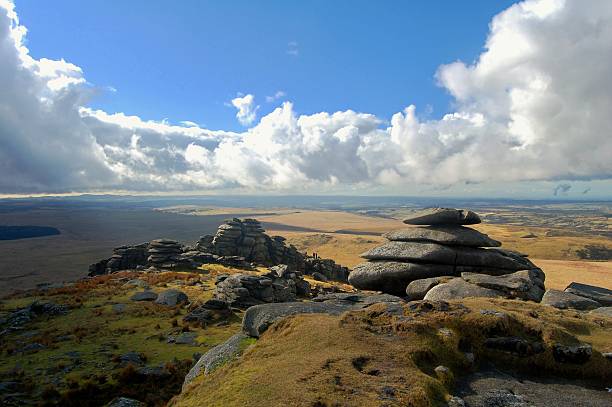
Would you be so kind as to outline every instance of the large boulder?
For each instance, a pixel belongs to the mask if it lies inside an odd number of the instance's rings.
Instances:
[[[391,241],[369,250],[360,256],[371,260],[412,261],[428,263],[479,267],[515,271],[536,268],[527,258],[514,252],[497,249],[488,249],[446,246],[435,243],[428,243],[395,241]]]
[[[502,292],[508,298],[516,298],[538,302],[541,300],[544,293],[544,273],[539,269],[533,269],[531,270],[525,270],[500,276],[492,276],[484,274],[470,273],[461,273],[461,278],[472,284]]]
[[[424,264],[404,262],[388,262],[373,261],[360,264],[353,269],[349,275],[348,282],[357,288],[368,290],[377,290],[392,294],[403,295],[406,287],[412,281],[427,278],[452,275],[454,274],[454,267],[451,265],[429,264]]]
[[[188,301],[188,296],[183,292],[179,290],[173,289],[168,289],[160,292],[155,302],[156,303],[161,305],[170,306],[174,306],[189,302]]]
[[[145,291],[134,293],[136,294],[132,295],[130,299],[133,301],[154,301],[158,298],[158,294],[154,292],[149,290],[145,290]]]
[[[469,283],[461,278],[454,278],[445,283],[437,285],[427,292],[424,298],[425,300],[434,301],[443,301],[473,297],[487,297],[491,298],[500,297],[504,297],[503,293],[499,291],[487,288],[481,287],[477,285]]]
[[[302,314],[323,314],[338,315],[351,309],[351,305],[342,305],[330,302],[292,302],[290,303],[274,303],[257,305],[248,308],[243,317],[242,326],[243,332],[248,335],[254,337],[258,337],[267,330],[270,325],[276,321],[291,315]]]
[[[221,344],[214,347],[204,354],[192,368],[188,373],[184,380],[183,389],[198,376],[202,374],[209,374],[225,363],[237,357],[242,353],[243,347],[242,345],[248,337],[248,336],[242,333],[237,333]]]
[[[594,300],[604,306],[612,306],[612,290],[606,289],[606,288],[589,285],[575,282],[571,282],[568,286],[564,291],[567,292]]]
[[[561,309],[566,309],[570,308],[580,310],[589,310],[601,307],[601,304],[594,300],[567,292],[550,289],[544,293],[541,303],[550,306]]]
[[[500,242],[491,238],[487,235],[470,228],[459,226],[428,226],[424,227],[414,227],[397,230],[382,235],[390,241],[411,241],[432,242],[447,245],[456,245],[472,247],[496,247],[501,246]]]
[[[481,223],[480,217],[475,213],[469,210],[449,208],[428,208],[412,215],[403,220],[404,223],[414,225],[468,225]]]
[[[278,277],[276,270],[264,275],[257,275],[235,274],[228,277],[217,283],[213,296],[217,299],[229,303],[232,307],[247,308],[251,306],[265,303],[297,301],[297,295],[304,295],[308,293],[310,289],[309,283],[304,280],[295,273],[284,273],[282,277]]]

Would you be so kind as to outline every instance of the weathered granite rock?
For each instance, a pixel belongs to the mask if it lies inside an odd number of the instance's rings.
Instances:
[[[445,283],[437,285],[427,292],[424,298],[425,300],[434,301],[444,301],[456,299],[461,299],[471,297],[487,297],[492,298],[504,296],[502,292],[486,288],[473,284],[471,284],[460,278],[454,278]]]
[[[428,208],[412,215],[403,220],[404,223],[414,225],[468,225],[481,223],[480,217],[475,213],[469,210],[449,208]]]
[[[360,256],[370,260],[384,260],[431,263],[438,264],[484,267],[509,270],[509,272],[536,268],[536,266],[527,259],[512,252],[495,249],[487,249],[445,246],[436,243],[403,242],[397,241],[391,241],[369,250]]]
[[[455,245],[473,247],[496,247],[501,246],[501,243],[478,231],[470,228],[459,226],[428,226],[424,227],[416,227],[401,229],[386,233],[382,236],[391,241],[407,241],[432,242],[441,244],[454,246]]]
[[[130,299],[130,300],[135,301],[154,301],[158,298],[158,294],[152,291],[146,290],[145,291],[139,292],[134,294]]]
[[[248,335],[254,337],[258,337],[267,330],[272,323],[287,316],[299,314],[323,314],[338,315],[351,309],[351,305],[341,305],[330,302],[292,302],[288,303],[275,303],[256,305],[248,308],[243,317],[242,326],[243,332]]]
[[[0,336],[11,331],[17,330],[24,325],[29,323],[42,316],[50,317],[68,314],[68,307],[48,301],[38,301],[38,300],[31,303],[27,306],[16,310],[7,315],[5,318],[0,318],[0,327],[6,328],[0,331]]]
[[[541,303],[550,306],[561,309],[566,309],[571,308],[579,310],[589,310],[598,308],[602,305],[591,299],[579,296],[571,293],[558,290],[549,289],[544,294]]]
[[[145,281],[141,279],[132,279],[123,284],[123,287],[139,287],[144,289],[148,289],[149,288],[149,284]]]
[[[147,261],[149,265],[157,268],[168,269],[175,268],[181,260],[180,256],[182,252],[182,245],[177,241],[169,239],[157,239],[151,241],[148,246],[148,254]]]
[[[102,260],[89,266],[89,276],[108,274],[122,270],[135,269],[140,266],[144,266],[147,262],[147,257],[148,243],[144,243],[132,246],[123,246],[113,249],[113,254],[110,258]]]
[[[391,261],[387,262],[379,261],[370,261],[356,266],[349,275],[349,283],[358,289],[377,290],[392,294],[403,295],[406,287],[411,281],[427,278],[442,276],[451,276],[455,274],[453,265],[423,264]]]
[[[592,310],[588,313],[594,316],[599,316],[612,318],[612,307],[600,307]]]
[[[320,295],[312,299],[315,302],[322,302],[333,303],[341,305],[349,305],[358,308],[363,308],[376,303],[402,303],[405,301],[400,297],[388,294],[376,294],[372,295],[361,293],[332,293],[328,294]]]
[[[606,288],[589,285],[575,282],[571,282],[568,286],[564,291],[570,293],[591,299],[598,302],[602,305],[607,307],[612,305],[612,290],[606,289]]]
[[[188,301],[188,296],[183,292],[179,290],[175,289],[168,289],[160,292],[155,302],[156,304],[168,306],[174,306],[189,302]]]
[[[553,347],[553,356],[556,361],[560,363],[583,364],[587,362],[591,358],[592,354],[592,348],[589,344],[584,344],[572,346],[568,346],[559,344],[555,344]]]
[[[406,288],[406,293],[408,301],[422,300],[425,296],[432,288],[441,283],[448,281],[451,277],[434,277],[430,278],[422,279],[411,281]]]
[[[540,342],[534,342],[518,337],[494,337],[492,338],[487,338],[484,343],[484,346],[489,349],[507,352],[523,357],[528,357],[545,351],[544,345]]]
[[[492,276],[483,274],[469,273],[461,273],[461,278],[472,284],[502,292],[506,298],[516,298],[540,302],[544,293],[544,273],[539,269],[533,269],[520,271],[500,276]]]
[[[188,313],[183,319],[185,322],[196,323],[205,326],[210,323],[228,319],[232,314],[228,303],[216,299],[212,299],[205,302],[203,305],[199,306]]]
[[[211,373],[220,366],[237,357],[243,352],[242,345],[248,337],[248,336],[242,333],[237,333],[221,344],[214,347],[202,356],[185,377],[183,385],[183,389],[198,376],[202,374],[209,374]]]
[[[265,275],[253,275],[237,274],[229,276],[220,281],[218,281],[213,296],[214,298],[228,303],[233,307],[244,308],[259,304],[277,302],[285,302],[296,301],[298,295],[307,295],[310,290],[310,285],[298,275],[294,273],[285,273],[282,278],[278,276],[277,271],[272,271]]]

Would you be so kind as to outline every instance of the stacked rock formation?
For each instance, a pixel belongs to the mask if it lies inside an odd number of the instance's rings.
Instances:
[[[110,258],[102,260],[89,266],[89,276],[113,273],[120,270],[134,269],[145,264],[147,260],[148,252],[148,242],[133,246],[123,246],[113,249],[113,254]]]
[[[267,266],[279,264],[286,264],[295,269],[301,270],[304,268],[302,255],[292,246],[287,246],[284,242],[284,238],[277,236],[268,237],[258,220],[254,219],[243,219],[233,218],[220,225],[215,236],[202,236],[194,248],[199,251],[211,253],[221,256],[234,256],[243,257],[245,261]]]
[[[166,239],[157,239],[150,242],[148,246],[148,255],[147,262],[152,266],[159,268],[174,268],[181,259],[182,247],[180,243],[174,240]]]
[[[474,296],[520,298],[539,301],[544,293],[544,273],[523,255],[519,253],[500,249],[501,243],[476,230],[463,226],[481,223],[479,216],[472,211],[447,208],[432,208],[405,219],[404,223],[417,226],[391,232],[383,235],[390,241],[361,255],[369,261],[356,266],[347,279],[356,288],[381,291],[397,295],[407,294],[410,300],[421,299],[444,300]]]

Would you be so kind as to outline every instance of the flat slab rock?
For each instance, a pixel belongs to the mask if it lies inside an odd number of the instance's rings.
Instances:
[[[198,376],[202,374],[210,374],[217,368],[224,363],[239,356],[241,352],[241,342],[249,337],[248,336],[240,332],[231,337],[223,343],[214,347],[204,354],[192,368],[185,377],[183,385],[183,389]]]
[[[544,294],[541,303],[550,306],[561,309],[568,309],[568,308],[580,310],[590,310],[602,307],[598,302],[588,298],[576,295],[571,293],[558,290],[549,289]]]
[[[403,220],[404,223],[414,225],[468,225],[481,223],[480,217],[475,213],[471,211],[463,209],[445,208],[428,208],[412,215]]]
[[[425,241],[439,243],[447,245],[457,245],[473,247],[497,247],[501,246],[501,242],[490,238],[489,236],[473,229],[461,226],[427,226],[423,227],[415,227],[402,229],[389,232],[382,236],[391,241]]]
[[[491,298],[502,297],[506,296],[500,291],[494,290],[469,283],[460,278],[455,278],[445,283],[434,286],[431,290],[428,291],[424,298],[425,300],[434,301],[444,301],[456,299],[461,299],[471,297],[486,297]]]
[[[472,284],[502,292],[506,298],[518,298],[531,301],[540,302],[544,293],[544,273],[539,269],[534,269],[530,270],[524,270],[500,276],[493,276],[484,274],[472,273],[461,273],[461,278],[466,281]]]
[[[487,249],[462,247],[458,248],[429,242],[425,243],[417,242],[391,241],[362,253],[361,257],[372,260],[384,260],[417,262],[452,265],[482,267],[494,269],[504,269],[514,271],[536,268],[526,257],[514,252],[498,249]]]
[[[244,315],[242,323],[242,329],[245,334],[254,337],[258,337],[267,330],[269,326],[276,321],[291,315],[304,314],[318,314],[339,315],[347,311],[364,308],[375,303],[386,303],[390,305],[397,305],[404,301],[400,298],[389,294],[371,295],[339,293],[319,297],[313,302],[295,302],[263,304],[254,306],[248,308]]]
[[[428,264],[423,264],[404,262],[396,262],[370,261],[356,266],[350,273],[348,279],[350,284],[359,289],[382,291],[388,293],[400,295],[404,295],[404,291],[407,285],[412,281],[427,278],[452,275],[454,274],[454,267],[450,265]]]
[[[175,306],[184,303],[188,302],[188,296],[183,292],[179,290],[173,289],[169,289],[167,290],[161,291],[154,302],[161,305],[170,306]]]
[[[606,289],[606,288],[589,285],[575,282],[571,282],[568,286],[564,291],[594,300],[601,304],[603,306],[612,306],[612,290]]]

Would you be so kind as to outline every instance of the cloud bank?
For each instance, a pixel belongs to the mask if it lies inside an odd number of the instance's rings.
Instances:
[[[398,187],[417,184],[448,185],[459,183],[612,179],[612,171],[612,37],[612,2],[600,1],[589,2],[552,0],[527,1],[514,5],[493,18],[483,53],[470,65],[459,61],[440,66],[435,76],[454,98],[454,112],[438,120],[420,121],[412,104],[389,119],[352,111],[298,115],[289,101],[257,121],[253,94],[233,99],[239,121],[250,128],[241,133],[206,130],[189,121],[183,126],[143,120],[138,117],[89,109],[86,105],[93,92],[80,68],[63,60],[33,59],[24,44],[26,32],[9,0],[0,0],[0,193],[24,193],[115,190],[156,191],[180,191],[222,189],[253,191],[329,191],[348,186],[365,190],[380,186]]]

